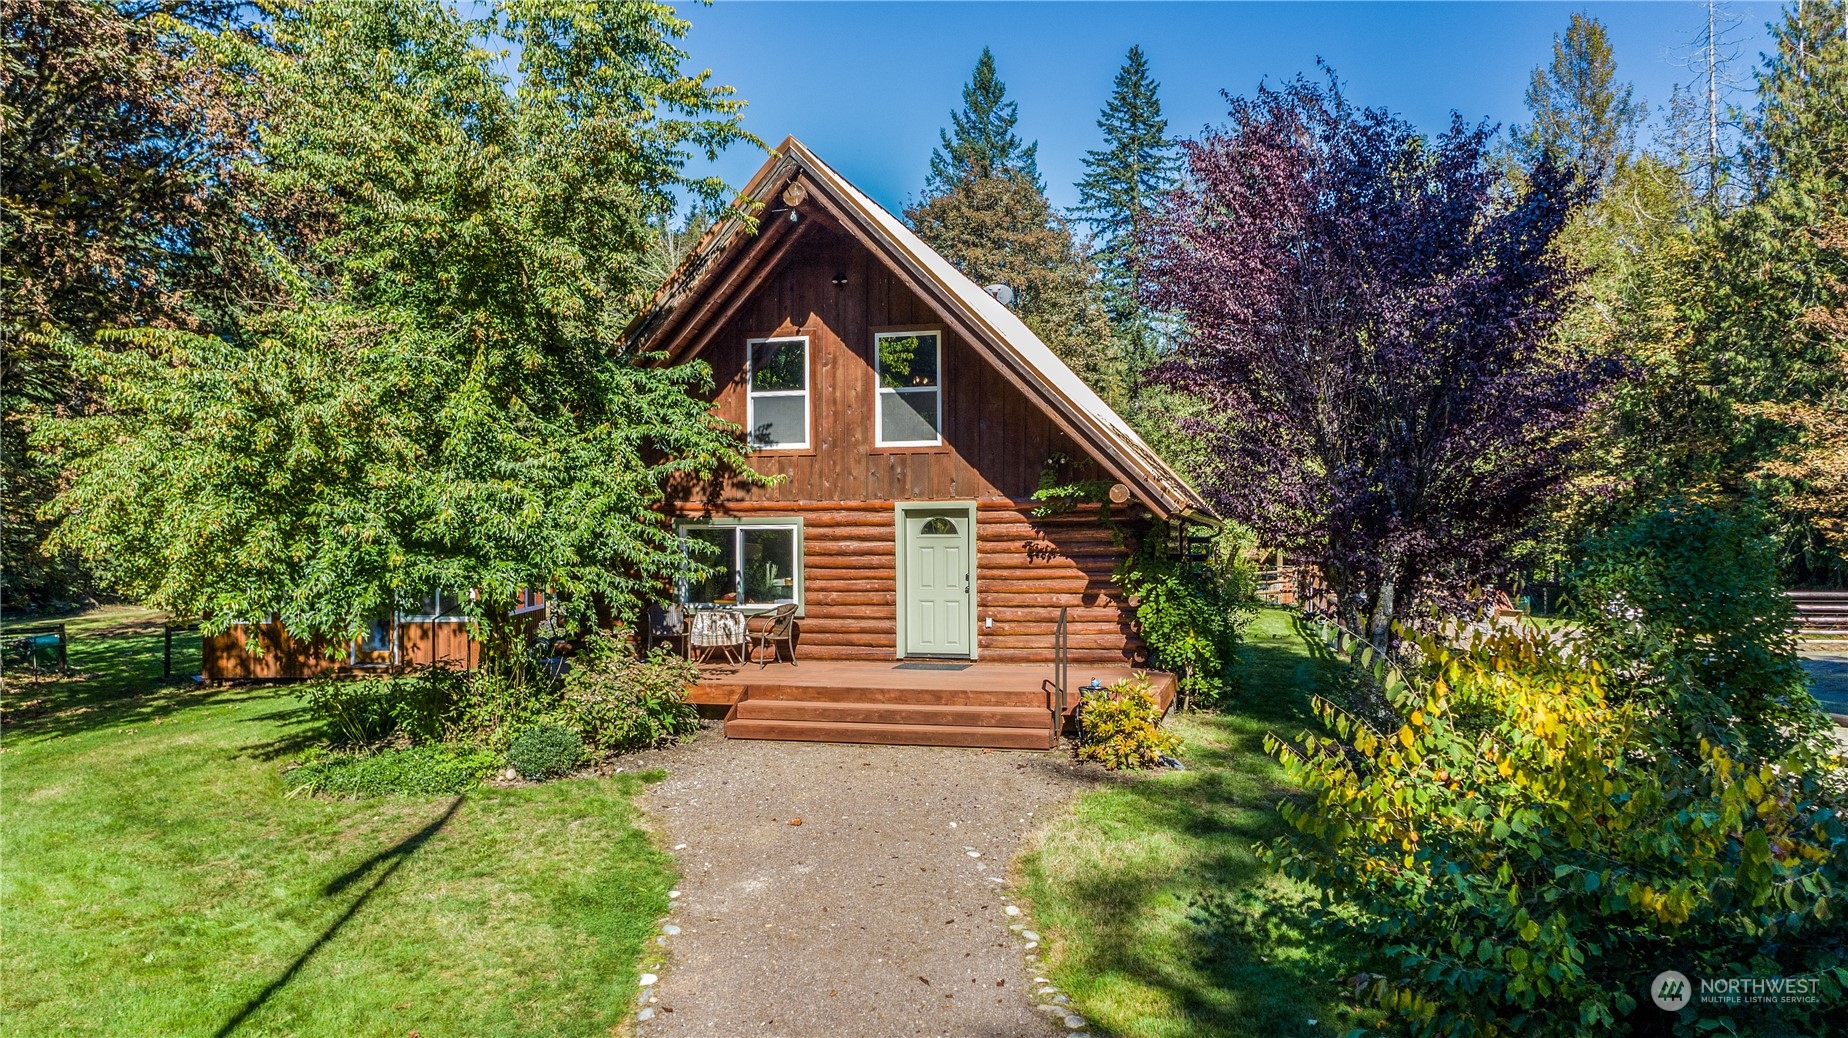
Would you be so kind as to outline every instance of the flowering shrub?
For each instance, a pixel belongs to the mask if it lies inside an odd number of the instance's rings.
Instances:
[[[1173,756],[1179,752],[1180,738],[1159,729],[1161,710],[1146,679],[1139,675],[1101,690],[1085,692],[1080,703],[1080,725],[1083,737],[1077,751],[1078,758],[1097,762],[1112,770],[1127,768],[1149,768],[1159,765],[1163,756]]]

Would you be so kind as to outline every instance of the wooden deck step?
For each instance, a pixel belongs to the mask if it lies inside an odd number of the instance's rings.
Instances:
[[[850,684],[834,687],[806,685],[739,682],[746,690],[744,701],[784,700],[813,703],[878,704],[1039,708],[1043,711],[1048,700],[1044,688],[994,689],[958,689],[951,683],[955,678],[952,674],[942,688],[862,687]]]
[[[738,703],[732,714],[733,719],[808,721],[863,724],[915,724],[960,727],[1033,728],[1049,730],[1052,714],[1044,707],[965,705],[951,706],[912,702],[902,703],[807,701],[757,698],[753,697]]]
[[[1051,748],[1050,734],[1046,727],[1033,728],[899,723],[844,723],[820,721],[735,718],[725,723],[726,738],[850,743],[1004,748],[1042,750]]]

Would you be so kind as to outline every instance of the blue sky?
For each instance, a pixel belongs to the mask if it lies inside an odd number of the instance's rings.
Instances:
[[[1139,42],[1149,57],[1172,132],[1185,136],[1223,120],[1222,89],[1244,94],[1261,82],[1313,71],[1318,55],[1333,64],[1356,102],[1392,109],[1427,131],[1443,128],[1452,109],[1504,125],[1524,118],[1523,96],[1533,66],[1550,60],[1552,39],[1576,9],[1591,12],[1608,26],[1621,75],[1655,108],[1665,103],[1674,84],[1694,78],[1687,66],[1695,34],[1704,28],[1705,7],[1693,2],[1567,3],[833,3],[720,0],[711,6],[677,5],[693,27],[684,44],[691,68],[707,68],[748,102],[745,125],[771,145],[792,133],[890,210],[898,210],[921,189],[930,153],[985,43],[991,47],[1011,98],[1020,103],[1020,135],[1039,141],[1040,166],[1055,205],[1072,206],[1084,151],[1101,146],[1096,120],[1129,45]],[[1769,40],[1764,27],[1780,9],[1773,3],[1731,3],[1740,102]],[[763,162],[763,153],[739,147],[711,167],[737,187]]]

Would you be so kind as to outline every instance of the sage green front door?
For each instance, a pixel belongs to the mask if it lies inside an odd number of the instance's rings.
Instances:
[[[902,621],[901,643],[906,656],[973,657],[973,517],[967,509],[908,509],[900,512],[905,566],[903,577],[904,611]]]

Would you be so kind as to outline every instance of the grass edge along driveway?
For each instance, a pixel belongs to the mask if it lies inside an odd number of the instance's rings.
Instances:
[[[635,775],[475,790],[461,797],[340,801],[285,797],[280,771],[313,737],[310,721],[286,688],[195,689],[189,682],[159,686],[159,622],[118,608],[94,622],[72,620],[72,665],[91,676],[59,682],[12,682],[0,769],[0,933],[6,966],[0,989],[0,1033],[108,1035],[599,1035],[627,1029],[640,958],[668,904],[671,863],[641,829]]]
[[[1281,770],[1261,749],[1267,731],[1288,737],[1313,724],[1308,696],[1334,681],[1342,666],[1296,627],[1289,611],[1265,608],[1246,632],[1239,688],[1221,709],[1171,716],[1165,724],[1184,739],[1187,771],[1140,774],[1076,798],[1069,811],[1040,831],[1018,864],[1035,922],[1046,943],[1049,977],[1100,1030],[1129,1038],[1214,1038],[1343,1034],[1351,1025],[1337,1009],[1334,981],[1342,962],[1339,951],[1299,924],[1302,890],[1262,864],[1252,851],[1285,829],[1274,805],[1289,793]],[[1201,895],[1216,898],[1216,907],[1202,911]],[[1274,908],[1260,918],[1251,910],[1260,903]]]

